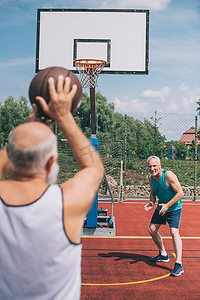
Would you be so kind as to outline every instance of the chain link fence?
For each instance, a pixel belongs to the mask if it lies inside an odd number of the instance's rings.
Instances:
[[[148,182],[149,175],[146,160],[150,155],[157,155],[162,148],[161,162],[162,168],[168,169],[174,172],[177,176],[183,188],[185,199],[200,200],[200,140],[198,137],[199,123],[199,119],[193,115],[189,114],[173,114],[155,113],[154,115],[148,114],[137,113],[133,115],[125,115],[117,114],[114,116],[115,130],[106,133],[107,140],[99,138],[99,153],[104,164],[105,171],[108,182],[114,197],[118,201],[122,201],[126,198],[130,197],[134,198],[149,197],[150,189]],[[58,147],[59,151],[58,162],[60,166],[58,181],[60,183],[67,179],[72,177],[77,171],[78,167],[73,157],[68,144],[66,140],[58,141]],[[181,159],[176,157],[176,146],[184,132],[192,127],[196,128],[196,133],[193,144],[187,147],[187,155]],[[104,180],[99,189],[99,197],[104,199],[109,198],[108,190]]]
[[[114,197],[120,200],[121,194],[123,187],[123,141],[108,140],[104,141],[99,140],[99,153],[104,165],[105,170],[105,174],[111,190]],[[58,163],[60,167],[58,176],[58,180],[57,180],[59,184],[73,177],[79,169],[77,164],[73,156],[70,148],[68,143],[66,139],[58,140]],[[100,186],[98,192],[99,196],[103,201],[110,198],[108,187],[104,179]]]
[[[152,116],[151,114],[142,114],[137,113],[131,116],[131,117],[144,123],[146,121],[151,122],[156,131],[157,129],[161,136],[165,137],[164,141],[165,151],[164,155],[161,158],[161,164],[162,168],[168,169],[174,172],[177,176],[182,186],[185,198],[193,200],[200,200],[200,139],[198,133],[200,129],[199,118],[192,114],[180,114],[156,113]],[[150,189],[148,182],[149,173],[147,167],[146,159],[151,155],[157,155],[157,153],[150,153],[143,159],[139,159],[135,152],[126,151],[125,157],[126,161],[125,163],[124,186],[126,197],[149,197]],[[183,134],[189,131],[186,135],[187,148],[185,145],[184,151],[185,157],[178,156],[178,148],[179,142]],[[156,139],[156,135],[151,133],[151,135],[143,135],[144,139],[143,145],[147,147],[149,143],[149,139],[151,138],[153,145]],[[125,137],[125,142],[129,138]]]

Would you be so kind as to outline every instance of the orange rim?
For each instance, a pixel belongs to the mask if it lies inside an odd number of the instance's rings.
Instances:
[[[95,68],[100,67],[106,65],[106,61],[105,60],[95,59],[77,59],[73,61],[75,66],[84,68],[89,69],[97,69]]]

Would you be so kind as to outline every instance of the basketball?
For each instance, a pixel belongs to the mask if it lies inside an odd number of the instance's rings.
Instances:
[[[54,78],[56,88],[57,86],[57,80],[59,75],[63,75],[65,77],[70,77],[71,81],[71,88],[75,83],[77,86],[77,91],[72,103],[71,112],[75,113],[79,106],[80,106],[82,98],[82,88],[80,83],[76,75],[72,72],[67,69],[60,67],[50,67],[42,70],[38,72],[38,73],[32,80],[29,87],[29,97],[31,104],[35,103],[37,105],[38,111],[38,116],[43,120],[47,120],[51,118],[43,112],[42,108],[38,102],[35,99],[36,96],[40,96],[44,98],[48,104],[50,100],[50,98],[48,84],[48,80],[50,77]]]

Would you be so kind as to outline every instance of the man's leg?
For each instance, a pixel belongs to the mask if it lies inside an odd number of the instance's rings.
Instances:
[[[172,237],[174,250],[176,255],[176,260],[174,268],[171,273],[171,276],[179,276],[184,273],[184,271],[181,260],[182,258],[182,242],[179,234],[179,230],[180,229],[171,227],[170,230],[170,232]]]
[[[164,252],[166,252],[165,249],[162,238],[158,231],[161,225],[162,224],[153,224],[151,223],[149,227],[149,230],[148,231],[152,238],[154,242],[158,248],[161,253]]]
[[[158,230],[161,224],[155,224],[151,223],[149,227],[149,232],[152,237],[153,240],[157,247],[158,247],[159,251],[159,255],[149,260],[152,262],[169,262],[169,258],[165,250],[165,248],[161,237],[159,233],[158,234]]]
[[[172,237],[173,245],[174,250],[176,255],[176,260],[177,262],[181,262],[182,258],[182,241],[179,234],[179,229],[177,228],[170,228],[170,233]]]
[[[158,255],[150,260],[152,262],[169,262],[169,258],[165,250],[164,244],[163,243],[162,238],[158,231],[161,225],[166,223],[162,216],[159,215],[159,212],[156,208],[153,214],[149,228],[149,234],[151,235],[154,242],[158,248],[159,250],[159,255]]]
[[[161,236],[158,232],[158,228],[159,229],[161,224],[153,224],[151,223],[149,227],[149,232],[152,237],[153,240],[157,247],[158,247],[159,253],[156,257],[150,259],[151,262],[157,262],[161,261],[164,262],[168,262],[169,260],[169,256],[168,256],[163,243]]]

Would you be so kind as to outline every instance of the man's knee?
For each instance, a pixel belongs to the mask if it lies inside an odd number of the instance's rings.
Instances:
[[[150,224],[150,225],[148,229],[149,234],[152,236],[156,234],[158,230],[156,226],[154,224]]]
[[[177,228],[172,228],[171,226],[170,231],[170,233],[172,238],[175,239],[178,237],[179,239],[179,229]]]

